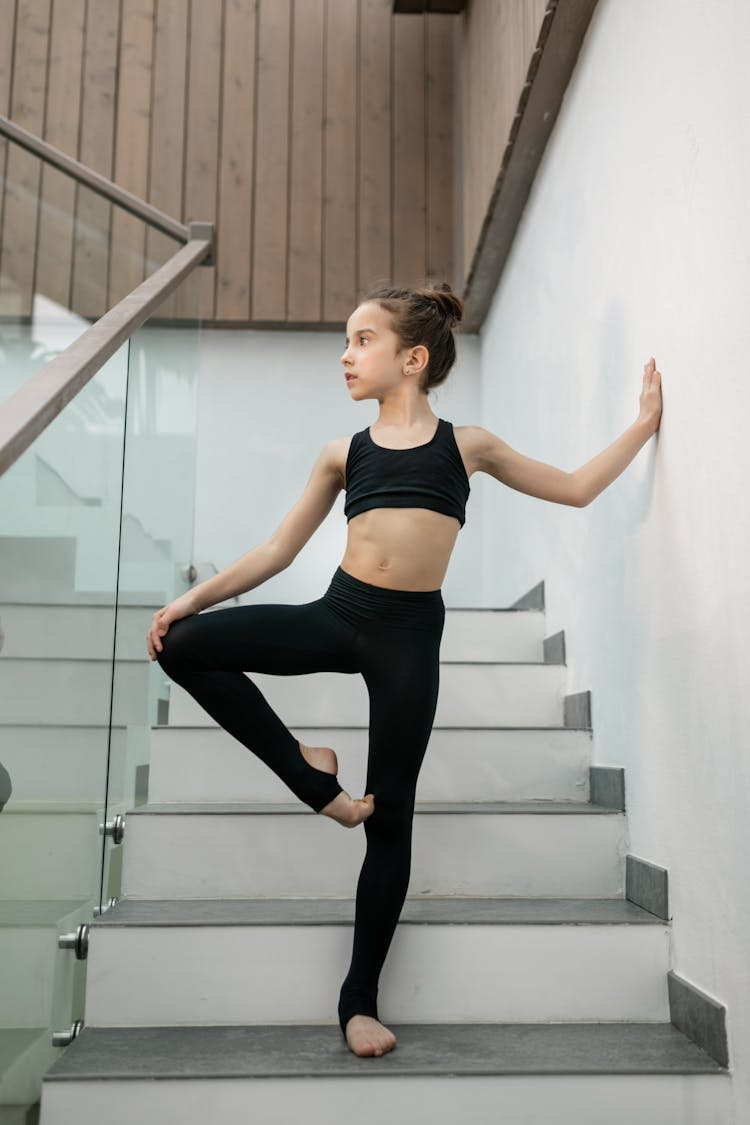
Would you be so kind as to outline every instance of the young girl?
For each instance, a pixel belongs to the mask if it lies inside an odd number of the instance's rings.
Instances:
[[[396,1045],[396,1036],[377,1019],[378,980],[405,898],[410,875],[412,822],[417,780],[431,730],[438,697],[440,645],[445,613],[441,588],[458,534],[464,522],[470,475],[480,470],[522,492],[557,503],[585,507],[620,474],[661,423],[660,375],[652,358],[645,367],[639,416],[615,442],[577,471],[568,472],[522,455],[481,426],[454,426],[431,411],[427,391],[443,383],[456,359],[453,329],[462,316],[462,300],[445,284],[422,290],[379,288],[371,291],[349,318],[342,362],[349,396],[356,401],[375,399],[379,405],[378,421],[350,437],[332,439],[320,451],[302,495],[266,542],[155,613],[147,637],[148,654],[225,729],[258,755],[306,805],[350,828],[364,823],[367,847],[357,886],[352,959],[338,1002],[339,1025],[350,1050],[358,1055],[383,1055]],[[337,782],[338,762],[332,747],[308,747],[294,738],[246,672],[296,675],[327,670],[363,674],[370,700],[369,745],[365,797],[354,799]],[[345,489],[348,539],[344,556],[322,597],[306,604],[256,604],[226,608],[201,615],[202,609],[257,586],[289,566],[330,511],[340,490]]]

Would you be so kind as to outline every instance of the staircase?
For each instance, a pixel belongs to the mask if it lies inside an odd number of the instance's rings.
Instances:
[[[9,789],[0,814],[0,957],[4,969],[0,994],[0,1123],[32,1123],[44,1073],[60,1054],[50,1032],[70,1028],[72,1019],[82,1013],[87,968],[58,939],[90,921],[99,890],[102,843],[98,827],[103,818],[105,787],[111,816],[131,807],[139,770],[147,770],[148,746],[142,746],[149,714],[157,714],[158,700],[148,698],[157,683],[143,657],[143,639],[156,606],[139,604],[140,595],[124,595],[118,613],[119,634],[114,723],[109,725],[114,607],[100,594],[56,586],[40,601],[38,588],[31,589],[33,571],[29,565],[24,576],[35,602],[23,601],[24,587],[5,571],[0,608],[0,769]],[[4,553],[0,572],[13,550]]]
[[[354,1113],[359,1124],[448,1122],[601,1125],[686,1125],[728,1125],[729,1070],[670,1022],[670,922],[626,898],[627,822],[622,802],[599,803],[586,694],[567,697],[562,635],[545,639],[543,609],[447,609],[441,653],[441,685],[435,724],[418,784],[410,891],[380,980],[379,1011],[398,1038],[396,1050],[381,1058],[357,1058],[347,1050],[336,1020],[337,993],[350,957],[356,880],[364,853],[364,831],[345,829],[301,804],[258,759],[220,728],[179,686],[170,685],[169,725],[153,727],[148,802],[128,812],[123,849],[122,898],[91,925],[84,1028],[48,1071],[43,1082],[41,1125],[107,1120],[110,1125],[129,1125],[135,1119],[197,1125],[208,1120],[315,1123]],[[335,747],[344,789],[361,796],[366,764],[368,695],[361,676],[320,672],[302,677],[252,676],[296,735],[308,744]]]

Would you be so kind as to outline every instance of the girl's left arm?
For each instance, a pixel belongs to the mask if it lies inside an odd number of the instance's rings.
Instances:
[[[661,374],[655,367],[655,361],[653,356],[644,367],[639,416],[613,443],[577,470],[570,472],[525,456],[512,448],[499,437],[479,427],[472,427],[476,466],[514,489],[545,500],[577,507],[585,507],[620,475],[640,449],[659,427],[662,413]]]

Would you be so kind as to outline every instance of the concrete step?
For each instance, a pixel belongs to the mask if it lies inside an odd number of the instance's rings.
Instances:
[[[384,1022],[518,1022],[596,1020],[668,1020],[669,924],[624,899],[593,900],[435,897],[427,899],[407,898],[380,978],[379,1009]],[[87,978],[86,1025],[244,1024],[336,1022],[338,993],[351,953],[355,900],[307,899],[159,902],[124,899],[92,924]]]
[[[1,1018],[5,1026],[69,1026],[77,963],[74,952],[58,949],[58,936],[76,929],[80,924],[90,922],[94,901],[85,899],[28,901],[2,899],[0,903],[0,962],[4,967]]]
[[[122,895],[143,898],[205,898],[314,896],[347,896],[353,892],[365,852],[366,840],[363,827],[348,829],[296,802],[284,804],[144,804],[127,815],[123,863]],[[624,813],[585,803],[529,801],[474,803],[417,803],[415,809],[410,890],[412,894],[513,895],[540,897],[615,897],[623,895],[627,828]]]
[[[536,663],[499,663],[445,662],[441,660],[439,694],[434,724],[439,726],[470,727],[507,726],[564,726],[564,699],[567,668],[563,665]],[[369,698],[364,678],[358,673],[320,672],[290,676],[251,672],[249,676],[287,725],[327,726],[331,725],[366,726],[369,721]],[[179,685],[173,683],[170,689],[169,725],[216,726],[216,721]]]
[[[5,634],[4,655],[15,657],[37,656],[90,658],[110,656],[115,624],[115,593],[108,602],[102,602],[102,594],[86,602],[82,593],[68,603],[45,601],[41,603],[0,600],[0,618]],[[544,612],[536,610],[492,609],[454,609],[446,606],[445,626],[441,643],[441,655],[444,660],[509,661],[543,662],[544,658]],[[154,612],[164,604],[164,600],[148,601],[141,595],[129,594],[124,602],[120,594],[117,600],[117,655],[125,659],[147,658],[146,635]],[[214,608],[230,608],[233,603],[228,602]]]
[[[64,658],[48,659],[3,657],[0,681],[0,711],[5,725],[56,725],[60,724],[105,725],[109,722],[112,687],[112,662],[110,658],[85,660]],[[155,694],[161,677],[152,677],[152,666],[147,658],[142,661],[117,661],[115,673],[114,696],[112,703],[112,721],[117,725],[150,723],[155,712]]]
[[[660,1125],[684,1125],[689,1120],[705,1125],[725,1125],[731,1118],[729,1073],[669,1023],[615,1023],[567,1024],[393,1024],[398,1047],[382,1058],[357,1058],[347,1049],[338,1027],[304,1026],[109,1028],[86,1027],[45,1075],[40,1125],[78,1125],[82,1121],[106,1120],[109,1125],[132,1125],[132,1120],[179,1121],[184,1125],[202,1125],[206,1120],[255,1121],[277,1125],[299,1120],[315,1125],[350,1114],[354,1099],[358,1124],[438,1125],[463,1120],[478,1125],[522,1122],[526,1125],[632,1125],[633,1119]]]
[[[589,766],[592,754],[592,731],[569,728],[446,728],[434,727],[418,779],[417,799],[424,801],[467,801],[544,799],[589,801]],[[253,802],[283,802],[289,799],[290,791],[265,763],[222,728],[169,726],[152,727],[148,798],[153,802],[230,802],[240,797]],[[361,794],[366,776],[369,735],[366,727],[295,727],[291,733],[307,746],[333,746],[339,762],[339,782],[350,794]]]

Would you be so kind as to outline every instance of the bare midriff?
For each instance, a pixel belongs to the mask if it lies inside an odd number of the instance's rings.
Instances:
[[[345,553],[340,565],[343,570],[362,581],[387,588],[417,591],[433,591],[441,588],[461,524],[456,517],[421,508],[376,508],[354,515],[348,523],[348,539]]]

